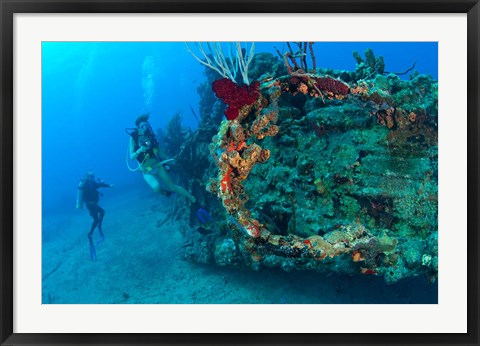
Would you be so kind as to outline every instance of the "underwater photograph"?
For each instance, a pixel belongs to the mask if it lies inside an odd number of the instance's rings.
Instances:
[[[438,42],[42,42],[42,304],[438,304]]]

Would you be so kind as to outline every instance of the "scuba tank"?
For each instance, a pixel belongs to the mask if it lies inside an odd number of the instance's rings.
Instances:
[[[83,209],[84,200],[83,199],[83,179],[79,184],[77,190],[76,207],[78,209]]]
[[[85,185],[88,181],[87,178],[87,176],[91,175],[93,178],[94,176],[92,171],[89,171],[82,179],[78,184],[77,193],[77,199],[76,208],[79,209],[83,209],[83,205],[85,201],[84,202],[85,196]]]

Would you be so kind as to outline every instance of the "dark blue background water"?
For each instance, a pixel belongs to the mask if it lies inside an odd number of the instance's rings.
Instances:
[[[176,111],[183,111],[184,125],[194,128],[198,125],[189,107],[198,114],[198,96],[195,88],[204,80],[203,73],[204,69],[186,50],[185,43],[156,43],[44,42],[42,46],[42,196],[44,213],[53,210],[74,209],[77,183],[87,170],[94,169],[97,175],[120,188],[133,184],[144,184],[141,174],[129,172],[125,163],[129,137],[124,128],[133,127],[135,118],[144,111],[151,114],[151,123],[154,128],[163,127]],[[355,70],[355,61],[351,54],[356,49],[362,56],[365,48],[372,48],[376,56],[383,55],[388,72],[404,72],[416,62],[415,70],[433,76],[436,80],[438,74],[437,43],[383,43],[353,42],[349,43],[315,43],[317,66],[338,69]],[[275,55],[274,45],[281,51],[287,49],[284,43],[256,43],[256,52],[270,52]]]

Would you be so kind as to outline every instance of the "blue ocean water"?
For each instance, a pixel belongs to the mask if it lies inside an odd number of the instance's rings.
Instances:
[[[146,185],[140,174],[131,173],[126,167],[126,155],[129,137],[125,132],[126,128],[134,127],[135,118],[141,113],[149,113],[153,128],[164,128],[173,114],[178,111],[182,112],[184,125],[195,129],[198,123],[191,110],[199,113],[199,96],[196,88],[205,80],[203,66],[193,59],[182,42],[43,42],[42,48],[42,202],[44,219],[60,214],[70,214],[75,206],[76,186],[87,170],[93,169],[97,176],[115,185],[115,191],[104,191],[121,199],[123,188]],[[355,62],[351,53],[356,50],[362,55],[366,48],[372,48],[376,56],[384,56],[385,70],[391,72],[407,71],[415,62],[415,71],[438,78],[438,47],[436,42],[316,42],[314,48],[318,67],[355,71]],[[264,42],[256,44],[256,52],[269,52],[276,55],[275,47],[282,51],[286,49],[284,42]],[[86,234],[90,220],[85,217],[85,229],[79,230],[78,234]]]

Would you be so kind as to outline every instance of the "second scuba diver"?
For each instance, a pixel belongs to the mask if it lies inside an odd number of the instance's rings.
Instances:
[[[102,224],[105,213],[104,209],[98,205],[99,197],[100,193],[98,192],[98,188],[107,187],[114,187],[110,184],[107,184],[100,180],[95,180],[94,172],[89,171],[81,181],[78,186],[77,201],[76,208],[81,209],[85,203],[93,220],[88,236],[90,247],[91,260],[96,260],[96,253],[92,238],[94,231],[97,227],[101,238],[97,241],[97,245],[104,240],[104,236],[102,228]]]
[[[135,122],[136,128],[129,133],[131,137],[129,147],[130,159],[139,161],[139,168],[143,174],[144,179],[155,192],[165,194],[165,191],[162,187],[162,183],[167,192],[176,192],[186,197],[190,202],[195,203],[195,197],[182,187],[175,184],[163,166],[164,162],[171,161],[166,158],[162,161],[160,149],[154,133],[148,121],[149,115],[145,114],[138,117]]]

